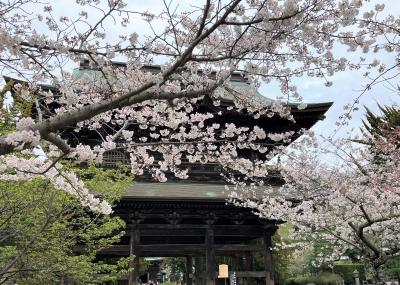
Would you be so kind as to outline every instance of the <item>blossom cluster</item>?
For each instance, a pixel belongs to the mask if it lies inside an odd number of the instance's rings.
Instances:
[[[383,265],[389,257],[398,255],[400,250],[400,151],[398,143],[400,138],[400,127],[384,131],[384,135],[373,139],[373,145],[369,147],[348,141],[330,142],[335,145],[335,149],[324,150],[335,157],[335,165],[322,163],[320,157],[321,151],[316,152],[310,147],[311,143],[316,144],[315,138],[308,137],[296,147],[296,143],[292,145],[292,149],[287,151],[288,159],[280,168],[286,183],[278,190],[265,189],[262,200],[252,195],[244,195],[244,191],[233,192],[232,199],[235,204],[253,209],[259,215],[264,218],[286,221],[296,226],[296,231],[292,232],[297,238],[306,236],[317,241],[324,239],[335,245],[333,253],[322,258],[334,260],[346,255],[349,249],[357,252],[377,268]],[[306,151],[302,143],[309,145]],[[248,187],[243,186],[247,192],[251,194]],[[253,185],[253,189],[263,189]],[[317,144],[317,148],[321,150],[321,146]]]
[[[260,183],[268,173],[268,161],[290,141],[290,136],[300,135],[290,132],[269,134],[255,122],[253,130],[237,122],[223,123],[222,113],[243,112],[257,120],[274,116],[294,122],[286,98],[301,102],[301,95],[294,83],[296,77],[305,76],[325,79],[328,87],[333,84],[328,77],[348,69],[364,69],[385,76],[398,65],[399,42],[398,35],[399,18],[383,14],[384,6],[377,4],[374,10],[362,13],[363,0],[342,1],[330,0],[307,1],[277,0],[228,1],[226,5],[220,5],[217,0],[208,1],[204,7],[186,11],[174,10],[170,4],[160,13],[139,10],[125,1],[80,0],[70,4],[75,6],[71,15],[66,15],[47,3],[24,0],[10,0],[0,6],[0,67],[4,75],[17,78],[12,90],[14,100],[29,104],[31,110],[18,114],[19,123],[15,131],[0,137],[0,155],[7,171],[26,166],[17,164],[15,153],[41,144],[48,159],[55,161],[62,156],[78,162],[89,160],[101,161],[107,151],[122,150],[129,158],[133,175],[149,172],[158,181],[165,181],[169,172],[180,178],[189,177],[184,163],[220,164],[226,171],[225,178],[230,182],[237,174],[249,183]],[[396,54],[395,66],[387,66],[374,59],[369,63],[365,58],[355,60],[335,54],[335,46],[345,47],[351,52],[383,52]],[[278,83],[285,100],[266,100],[256,91],[262,83]],[[72,140],[65,140],[65,132],[72,130],[96,135],[99,139],[97,147],[78,136]],[[136,20],[149,27],[150,34],[144,35],[136,29]],[[89,195],[71,176],[85,204],[94,204],[82,197]],[[82,62],[82,68],[73,73],[65,67]],[[239,79],[251,88],[243,88],[231,83]],[[212,107],[210,111],[203,111],[207,100]],[[245,157],[242,153],[254,153],[254,157]],[[52,178],[65,181],[53,172]],[[306,104],[298,104],[298,109],[306,109]],[[37,173],[45,171],[45,161]],[[125,61],[124,65],[114,62],[121,59]],[[62,185],[69,191],[74,192],[68,185]],[[155,72],[154,63],[160,64]]]
[[[0,158],[0,179],[7,181],[13,181],[30,180],[39,177],[46,179],[52,183],[56,188],[66,192],[79,199],[83,206],[88,206],[91,210],[105,214],[110,214],[112,210],[111,206],[104,200],[99,199],[86,188],[82,180],[74,173],[63,169],[62,165],[57,163],[51,167],[53,161],[34,156],[30,153],[25,151],[23,155],[32,157],[26,158],[19,156],[11,155]]]

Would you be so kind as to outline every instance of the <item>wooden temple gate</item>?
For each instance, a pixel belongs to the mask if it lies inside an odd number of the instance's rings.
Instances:
[[[192,164],[184,160],[181,166],[188,169],[189,179],[182,182],[155,183],[151,182],[151,175],[147,174],[134,178],[138,181],[114,209],[115,214],[124,219],[129,227],[127,237],[118,245],[106,250],[103,254],[126,256],[133,254],[137,257],[132,265],[135,270],[123,284],[137,285],[138,261],[139,257],[155,257],[180,256],[186,257],[188,269],[186,275],[187,284],[192,285],[193,281],[197,285],[212,285],[216,284],[217,256],[229,256],[231,261],[230,268],[235,271],[239,281],[245,281],[249,278],[264,278],[266,285],[274,284],[271,251],[271,237],[277,229],[277,222],[260,219],[248,209],[233,206],[226,203],[228,196],[224,187],[225,182],[221,177],[222,168],[214,164]],[[288,104],[295,123],[279,117],[261,116],[258,120],[245,112],[231,112],[228,107],[234,105],[230,100],[222,102],[220,106],[214,106],[211,99],[206,96],[199,108],[199,112],[221,112],[221,116],[215,116],[210,122],[222,124],[230,123],[249,128],[259,126],[268,133],[294,132],[293,140],[298,137],[301,129],[308,129],[321,119],[332,104],[328,103],[308,104],[306,108],[299,109],[297,104]],[[127,162],[129,157],[124,152],[104,154],[104,165],[109,168],[119,162]],[[260,251],[264,255],[264,270],[254,271],[251,258]],[[247,81],[237,73],[231,83],[245,90],[251,88]],[[279,186],[282,182],[279,176],[271,172],[271,176],[265,177],[265,185]],[[249,158],[257,158],[257,153],[238,151],[239,156]],[[239,257],[246,258],[245,264],[239,268]],[[268,137],[259,141],[267,145],[272,142]],[[168,181],[174,181],[174,176],[170,175]],[[191,270],[193,263],[195,269],[194,276]],[[264,97],[259,94],[255,94],[259,99]],[[87,138],[96,134],[88,133]],[[132,129],[136,134],[138,129]],[[282,144],[288,145],[289,141]]]
[[[120,216],[128,224],[127,235],[120,244],[103,251],[98,257],[128,256],[133,253],[136,257],[132,265],[135,270],[122,284],[137,285],[138,261],[140,257],[186,256],[188,269],[186,279],[189,285],[194,281],[198,285],[214,285],[216,281],[216,256],[231,256],[231,270],[236,271],[237,278],[265,278],[266,285],[273,285],[272,262],[270,247],[272,236],[276,229],[276,222],[260,219],[248,209],[235,207],[226,203],[227,193],[225,193],[221,173],[222,169],[215,165],[198,163],[194,165],[182,160],[182,165],[189,170],[190,179],[183,183],[150,183],[151,175],[145,173],[144,177],[134,177],[137,182],[140,178],[148,183],[135,183],[130,191],[122,199],[114,210],[114,214]],[[252,128],[257,125],[267,133],[281,133],[290,131],[294,133],[293,139],[299,137],[302,129],[308,129],[323,118],[332,103],[320,103],[308,104],[306,108],[299,108],[299,104],[287,103],[295,122],[276,116],[261,115],[257,120],[251,113],[230,111],[234,104],[233,97],[221,99],[219,106],[215,106],[210,96],[205,96],[196,106],[196,112],[219,114],[206,122],[222,124],[233,123],[237,126]],[[109,134],[104,127],[96,130],[84,129],[77,131],[72,127],[65,129],[62,135],[73,147],[82,142],[94,147],[102,142]],[[270,105],[273,101],[264,97],[254,90],[242,73],[233,73],[231,77],[231,86],[253,95],[260,103],[264,101]],[[103,167],[112,167],[118,163],[129,163],[129,155],[122,150],[104,153]],[[264,270],[255,272],[252,268],[252,256],[257,252],[262,252],[264,256]],[[98,71],[89,67],[86,61],[74,73],[77,78],[87,75],[91,76]],[[141,130],[138,124],[134,123],[127,129],[141,136],[149,135],[150,131]],[[256,152],[237,151],[240,157],[253,158],[264,155]],[[51,91],[56,96],[61,94],[54,86],[42,85],[40,90]],[[267,137],[258,141],[271,149],[276,143]],[[238,270],[238,257],[246,257],[245,270]],[[161,71],[160,67],[153,66],[142,67],[155,74]],[[266,177],[266,184],[274,185],[274,178]],[[193,263],[195,268],[194,279],[189,277]],[[24,83],[16,79],[12,79],[14,83]],[[169,175],[169,182],[174,179],[173,175]],[[51,105],[49,109],[55,109],[57,105]],[[256,240],[263,240],[263,243],[255,243]],[[9,83],[12,78],[4,77]],[[123,69],[125,65],[115,64]],[[289,145],[288,140],[282,145]]]
[[[186,257],[186,285],[214,285],[218,274],[216,260],[217,256],[230,257],[230,272],[235,271],[237,279],[245,281],[249,278],[265,278],[265,285],[273,285],[273,272],[271,252],[271,238],[277,228],[275,221],[262,220],[248,209],[236,207],[226,203],[226,195],[223,185],[171,183],[137,183],[132,189],[122,200],[115,209],[115,214],[126,220],[128,227],[128,234],[121,244],[105,250],[102,255],[121,256],[136,255],[132,265],[133,270],[128,279],[119,284],[138,285],[139,258],[148,257]],[[253,267],[253,257],[256,252],[262,253],[264,257],[264,270],[255,271]],[[238,266],[239,258],[245,261],[241,270]]]

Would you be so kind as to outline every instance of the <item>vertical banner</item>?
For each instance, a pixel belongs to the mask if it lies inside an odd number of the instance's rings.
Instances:
[[[236,278],[237,280],[236,276],[236,272],[235,271],[231,272],[229,279],[230,277],[230,285],[236,285]]]

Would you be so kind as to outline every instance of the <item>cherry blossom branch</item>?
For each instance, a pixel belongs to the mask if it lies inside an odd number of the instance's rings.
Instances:
[[[203,140],[197,140],[195,141],[171,141],[149,142],[129,144],[127,145],[130,147],[136,147],[149,146],[170,145],[186,145],[207,144],[219,144],[223,143],[240,144],[249,144],[256,145],[269,146],[273,146],[284,145],[284,143],[269,143],[245,142],[229,140],[214,140],[210,141],[206,140],[202,141]],[[115,150],[125,149],[126,148],[124,145],[123,147],[119,147],[114,149]]]
[[[97,30],[98,26],[100,26],[105,20],[105,19],[109,17],[116,8],[120,1],[121,0],[115,0],[113,1],[109,1],[109,9],[103,16],[91,29],[87,31],[85,35],[83,35],[79,49],[81,49],[84,44],[85,44],[87,40],[93,32]]]
[[[62,154],[54,160],[52,162],[47,168],[40,172],[30,171],[24,170],[20,170],[18,169],[19,172],[30,174],[37,175],[43,175],[45,174],[54,167],[55,167],[57,163],[63,159],[63,158],[68,154],[64,153]]]
[[[206,24],[207,16],[209,12],[211,4],[211,2],[212,1],[208,0],[207,1],[203,11],[203,15],[197,32],[195,38],[198,38],[203,32]]]
[[[52,132],[43,132],[42,134],[41,132],[41,137],[45,140],[52,143],[53,144],[59,148],[64,154],[68,154],[71,150],[71,147],[67,144],[68,143],[64,140],[58,135]]]
[[[115,98],[111,98],[98,103],[97,104],[84,106],[74,111],[58,115],[37,123],[33,126],[31,126],[31,130],[39,131],[42,138],[54,144],[65,153],[69,153],[71,150],[67,143],[54,133],[67,127],[89,119],[103,112],[139,103],[148,100],[169,100],[183,98],[196,98],[210,93],[220,85],[216,83],[210,87],[201,90],[193,91],[186,91],[177,93],[167,92],[154,93],[152,92],[141,92],[152,87],[156,83],[150,82],[129,93]],[[15,150],[15,146],[6,141],[6,137],[0,137],[0,155],[11,153]]]
[[[364,232],[362,227],[357,227],[353,222],[349,222],[348,224],[354,231],[360,239],[367,247],[373,251],[376,257],[380,257],[381,256],[381,252],[379,248],[371,241],[364,235]]]

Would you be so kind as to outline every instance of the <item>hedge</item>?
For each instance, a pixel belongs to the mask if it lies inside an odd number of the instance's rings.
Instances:
[[[350,264],[352,263],[346,264],[342,264],[338,263],[340,264],[334,264],[333,267],[333,271],[334,273],[339,275],[343,278],[344,282],[346,285],[350,285],[355,284],[354,273],[356,269],[359,273],[360,283],[361,285],[363,280],[366,280],[365,273],[365,268],[363,264]]]
[[[287,279],[284,284],[287,285],[305,285],[311,283],[315,284],[316,285],[336,285],[340,284],[343,280],[339,275],[331,273],[321,273],[321,274],[313,276],[298,276]]]

